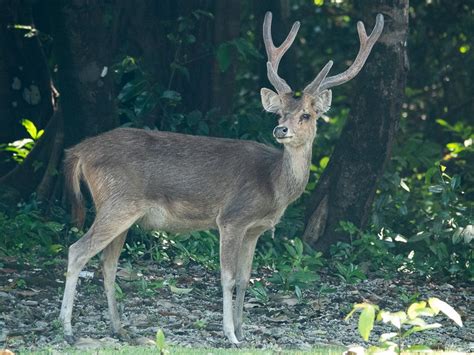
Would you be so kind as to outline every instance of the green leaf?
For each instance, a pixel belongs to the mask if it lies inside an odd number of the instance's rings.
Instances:
[[[171,69],[178,71],[181,74],[186,78],[189,83],[190,80],[190,76],[189,69],[186,67],[175,62],[172,62],[170,65]]]
[[[166,342],[164,332],[161,330],[163,329],[159,329],[156,334],[156,345],[158,349],[160,352],[164,350],[166,346]]]
[[[412,345],[408,347],[405,349],[406,351],[415,352],[428,352],[433,350],[429,347],[425,345],[419,344],[415,345]]]
[[[395,332],[391,332],[389,333],[384,333],[380,336],[379,341],[380,342],[386,342],[386,341],[395,337],[399,334]]]
[[[324,169],[326,168],[329,162],[330,158],[326,156],[322,158],[319,163],[321,168]]]
[[[167,99],[167,100],[179,102],[181,99],[181,94],[178,92],[171,90],[167,90],[163,92],[161,96],[162,99]]]
[[[380,320],[384,322],[385,323],[389,323],[396,327],[397,329],[401,329],[401,325],[405,323],[407,316],[405,312],[401,311],[392,313],[393,312],[381,311],[378,316],[378,320]]]
[[[354,304],[353,307],[352,311],[346,316],[344,320],[346,321],[352,316],[354,312],[358,310],[362,310],[366,308],[369,304],[367,303],[357,303],[359,304]],[[377,308],[377,306],[373,306],[375,307],[376,310]]]
[[[51,244],[49,247],[50,252],[54,254],[56,254],[63,250],[65,248],[62,245],[58,244]]]
[[[367,341],[370,335],[371,330],[373,329],[375,318],[375,309],[373,305],[367,304],[365,308],[362,311],[359,318],[358,328],[359,332],[364,340]]]
[[[158,103],[158,100],[156,96],[151,92],[147,91],[143,91],[140,95],[138,95],[135,101],[134,110],[136,117],[144,116],[148,114],[153,111],[156,107]]]
[[[346,322],[349,318],[353,317],[352,316],[358,309],[354,307],[350,312],[344,319]]]
[[[443,192],[444,189],[442,185],[433,185],[429,187],[428,190],[433,193],[439,193]]]
[[[142,80],[140,81],[134,81],[126,83],[121,90],[117,97],[119,101],[124,102],[125,102],[135,97],[141,93],[145,88],[147,84],[146,81]]]
[[[432,323],[434,324],[427,324],[423,326],[415,326],[403,333],[402,337],[406,337],[416,332],[425,331],[423,330],[433,329],[441,327],[441,324],[437,323]]]
[[[302,241],[298,238],[297,237],[294,241],[294,246],[298,256],[302,256],[303,254],[303,245]]]
[[[402,180],[400,180],[400,186],[405,190],[408,192],[410,192],[410,189],[406,183]]]
[[[416,302],[410,305],[407,311],[407,316],[408,314],[409,319],[415,319],[418,315],[418,311],[422,309],[425,309],[427,304],[425,301],[420,301],[422,302]]]
[[[230,43],[235,46],[235,47],[240,55],[244,60],[248,60],[250,56],[251,57],[258,59],[262,59],[262,56],[258,50],[254,47],[252,43],[247,40],[243,38],[238,38],[228,43]]]
[[[458,187],[460,186],[461,181],[461,177],[458,175],[454,175],[451,180],[451,189],[454,190]]]
[[[458,326],[462,327],[463,325],[460,315],[448,304],[445,302],[433,297],[428,299],[428,302],[431,308],[437,313],[441,312],[454,321]]]
[[[36,140],[38,136],[36,135],[38,134],[37,129],[34,123],[31,121],[27,119],[23,119],[22,118],[21,123],[25,128],[32,139]]]
[[[292,258],[296,258],[297,257],[297,253],[295,247],[292,245],[288,243],[284,243],[284,246],[285,248]]]
[[[303,295],[302,294],[301,288],[297,285],[295,285],[295,293],[298,299],[298,300],[302,300]]]
[[[438,166],[435,166],[428,169],[425,174],[425,184],[430,184],[431,182],[432,177],[438,172]]]
[[[227,43],[223,43],[218,47],[216,55],[220,70],[223,72],[227,71],[231,64],[231,54],[232,47],[230,43],[226,42]]]

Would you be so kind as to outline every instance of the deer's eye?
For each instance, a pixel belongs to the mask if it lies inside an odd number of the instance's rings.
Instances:
[[[307,113],[303,114],[302,114],[300,118],[302,120],[309,120],[311,117],[311,115]]]

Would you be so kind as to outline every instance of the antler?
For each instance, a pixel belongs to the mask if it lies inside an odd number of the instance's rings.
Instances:
[[[351,66],[344,72],[334,76],[326,77],[334,62],[329,61],[326,65],[316,77],[303,91],[314,95],[332,87],[340,85],[347,82],[356,76],[360,71],[364,65],[371,51],[373,46],[380,36],[384,26],[384,18],[382,14],[378,14],[376,18],[376,23],[370,36],[367,36],[364,25],[360,20],[357,24],[357,28],[360,42],[360,48],[356,58]]]
[[[263,28],[263,37],[268,59],[267,66],[267,74],[270,82],[278,92],[278,94],[288,93],[292,92],[291,88],[278,74],[278,68],[281,58],[293,43],[299,29],[300,25],[298,21],[294,23],[286,39],[279,47],[275,47],[272,39],[271,30],[272,14],[271,12],[267,12],[264,19]]]

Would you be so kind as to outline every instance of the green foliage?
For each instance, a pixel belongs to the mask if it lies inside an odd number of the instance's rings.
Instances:
[[[281,287],[286,291],[293,291],[297,294],[299,290],[314,286],[315,282],[319,280],[316,270],[323,265],[322,257],[322,253],[313,251],[306,245],[307,252],[305,254],[303,242],[300,239],[296,238],[283,243],[284,251],[281,253],[277,251],[279,247],[271,249],[275,256],[274,274],[267,280]]]
[[[347,266],[339,262],[336,262],[335,265],[337,271],[336,275],[342,280],[346,283],[351,284],[355,284],[366,279],[366,275],[362,272],[358,266],[351,263],[350,262]]]
[[[407,255],[412,252],[411,263],[411,271],[416,271],[424,275],[450,275],[454,277],[466,277],[472,279],[474,275],[471,261],[473,257],[472,248],[474,238],[472,212],[472,201],[466,200],[465,193],[462,188],[461,176],[457,175],[449,176],[445,165],[439,164],[430,167],[422,173],[418,173],[406,180],[410,191],[399,187],[398,173],[391,174],[389,171],[382,182],[379,194],[376,198],[373,219],[374,224],[373,228],[383,235],[382,239],[391,242],[396,247],[395,252]]]
[[[193,323],[193,327],[197,329],[204,329],[206,328],[208,324],[206,320],[204,319],[198,319]]]
[[[242,61],[247,61],[250,59],[262,59],[263,57],[255,47],[247,40],[243,38],[238,38],[233,40],[225,42],[219,45],[216,53],[216,57],[219,65],[220,70],[223,72],[227,71],[232,63],[232,59],[234,50],[239,54]]]
[[[174,234],[158,231],[148,231],[143,229],[139,226],[135,224],[130,230],[126,245],[126,249],[129,256],[135,260],[143,258],[152,260],[163,263],[172,263],[177,266],[181,266],[186,265],[192,261],[202,265],[212,270],[218,269],[219,263],[219,241],[216,233],[209,231],[205,231],[182,234]]]
[[[169,353],[168,346],[166,343],[166,341],[164,333],[162,330],[163,329],[159,329],[156,334],[155,339],[156,347],[160,355],[168,354]]]
[[[455,322],[458,326],[463,327],[462,321],[459,315],[450,305],[445,302],[433,297],[427,301],[415,302],[410,305],[406,311],[390,312],[379,308],[378,306],[366,303],[355,304],[351,312],[345,318],[347,321],[356,311],[360,311],[358,327],[359,333],[366,342],[368,340],[376,321],[390,324],[395,328],[396,332],[385,333],[380,336],[379,341],[379,346],[370,348],[369,351],[377,351],[382,350],[400,353],[404,350],[403,344],[403,340],[414,333],[441,327],[440,323],[428,323],[421,317],[433,317],[439,314],[440,312]],[[408,347],[406,350],[421,350],[420,345]],[[425,348],[430,348],[423,346]]]
[[[269,297],[266,289],[264,285],[261,281],[256,281],[249,289],[250,294],[254,297],[259,301],[264,304],[268,303],[269,299]]]
[[[22,163],[23,161],[33,148],[37,141],[43,134],[45,130],[38,130],[34,123],[27,119],[22,119],[21,122],[30,137],[14,141],[14,142],[6,144],[0,144],[0,151],[10,152],[12,159],[18,163]]]
[[[4,255],[16,255],[20,254],[34,256],[35,253],[45,256],[52,256],[57,254],[63,250],[64,237],[69,233],[65,224],[60,221],[64,215],[62,211],[58,211],[60,215],[56,215],[57,220],[50,220],[46,219],[39,209],[35,201],[28,203],[20,203],[15,211],[0,211],[0,234],[2,237],[0,240],[0,253]]]
[[[210,131],[207,122],[207,115],[212,115],[212,111],[205,114],[193,108],[189,109],[185,107],[181,93],[173,89],[177,79],[190,82],[190,72],[188,66],[192,61],[187,54],[191,49],[196,40],[195,33],[199,25],[213,19],[213,14],[202,10],[194,10],[187,16],[178,17],[173,32],[167,33],[166,37],[172,47],[174,53],[173,59],[169,65],[169,74],[167,80],[158,81],[155,73],[150,73],[140,58],[136,58],[126,55],[113,67],[117,85],[121,88],[118,95],[119,113],[124,126],[128,126],[151,129],[157,129],[185,133],[208,135]]]

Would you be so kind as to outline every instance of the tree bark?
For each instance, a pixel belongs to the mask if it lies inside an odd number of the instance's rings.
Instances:
[[[44,134],[24,161],[0,179],[0,183],[15,188],[24,198],[36,191],[39,200],[49,200],[55,191],[60,191],[57,187],[63,149],[88,136],[92,136],[117,126],[118,122],[115,106],[115,98],[111,71],[116,45],[113,28],[118,17],[114,13],[120,6],[109,6],[103,1],[92,2],[79,0],[72,2],[59,0],[48,3],[49,9],[53,24],[54,52],[58,67],[57,81],[61,94],[58,106],[56,100],[57,92],[53,85],[47,59],[38,39],[30,45],[34,58],[30,59],[27,70],[34,71],[33,64],[40,69],[42,87],[44,92],[49,93],[49,101],[46,94],[42,95],[42,100],[48,103],[50,111],[43,110],[46,124]]]
[[[110,5],[105,1],[95,1],[77,0],[72,2],[59,0],[54,2],[51,8],[54,18],[54,37],[55,41],[54,50],[58,63],[58,85],[61,96],[61,104],[65,120],[64,129],[65,146],[67,147],[76,143],[84,137],[96,135],[117,126],[119,122],[116,108],[113,77],[111,68],[117,45],[117,37],[114,31],[119,17],[116,11],[120,11],[121,7],[116,5],[114,1]]]
[[[368,28],[372,28],[377,13],[382,13],[385,18],[385,27],[364,68],[356,79],[351,115],[339,138],[329,163],[307,205],[307,222],[303,238],[308,244],[326,253],[331,245],[339,241],[348,241],[347,235],[338,229],[340,221],[348,221],[362,228],[367,225],[378,181],[390,156],[392,146],[399,122],[408,66],[406,48],[408,29],[408,0],[363,0],[358,3],[360,16]]]
[[[48,41],[43,33],[33,32],[36,29],[33,18],[31,1],[20,0],[5,0],[0,2],[2,10],[0,16],[0,124],[2,128],[0,132],[0,143],[7,143],[28,136],[25,130],[20,123],[21,119],[26,118],[34,122],[38,129],[43,129],[47,124],[53,112],[53,105],[52,98],[55,94],[52,90],[51,77],[46,58],[44,54],[42,44]],[[4,154],[0,154],[0,176],[16,166],[5,162]],[[25,29],[16,29],[13,25],[31,26],[32,31]],[[45,37],[41,41],[40,36]]]
[[[213,64],[212,81],[211,107],[218,108],[220,113],[225,115],[230,114],[233,106],[235,89],[235,78],[237,65],[235,51],[234,49],[234,57],[230,66],[225,72],[221,71],[215,59]],[[233,0],[231,1],[216,1],[214,11],[215,16],[214,31],[214,43],[217,47],[222,43],[236,39],[240,36],[240,19],[241,5],[239,0]]]

